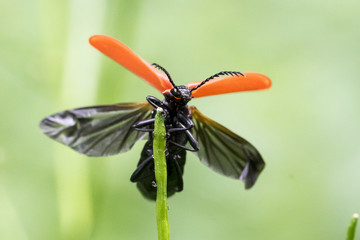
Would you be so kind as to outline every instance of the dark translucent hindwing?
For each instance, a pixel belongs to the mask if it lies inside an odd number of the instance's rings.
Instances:
[[[54,114],[42,120],[40,124],[40,128],[46,135],[55,140],[72,148],[80,153],[90,156],[104,156],[116,154],[130,150],[134,143],[147,135],[143,132],[134,131],[132,125],[136,122],[150,118],[152,107],[147,103],[126,103],[122,104],[107,105],[79,108]]]
[[[264,168],[265,164],[261,156],[254,146],[242,138],[223,126],[200,113],[195,106],[189,106],[194,123],[193,134],[199,143],[200,149],[197,153],[200,159],[200,161],[218,173],[234,178],[243,180],[247,189],[252,187],[256,181],[259,175]]]

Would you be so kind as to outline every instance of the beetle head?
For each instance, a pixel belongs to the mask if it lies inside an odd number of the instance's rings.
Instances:
[[[167,90],[163,92],[163,94],[166,100],[172,102],[173,102],[178,105],[184,106],[185,105],[192,99],[191,92],[190,88],[189,88],[186,86],[176,86],[170,90]]]

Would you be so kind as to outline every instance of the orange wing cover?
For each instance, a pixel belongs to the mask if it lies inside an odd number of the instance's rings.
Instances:
[[[237,77],[238,76],[231,76],[216,78],[208,82],[196,90],[192,92],[192,96],[196,98],[199,97],[229,93],[243,91],[255,90],[266,89],[271,87],[271,80],[266,76],[262,74],[258,73],[249,72],[245,73],[245,77],[241,76]],[[201,81],[197,82],[193,82],[186,85],[191,89],[197,86]]]
[[[124,67],[149,83],[161,92],[168,89],[172,89],[172,85],[165,74],[156,69],[136,54],[129,48],[121,42],[111,37],[103,35],[93,35],[89,40],[90,44],[101,52],[109,57]]]

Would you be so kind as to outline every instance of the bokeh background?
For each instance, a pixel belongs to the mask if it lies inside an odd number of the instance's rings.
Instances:
[[[196,99],[191,102],[204,114],[219,122],[250,141],[259,149],[267,164],[256,185],[249,191],[244,190],[243,183],[217,174],[199,162],[195,155],[189,153],[184,175],[185,187],[183,192],[169,199],[169,212],[171,239],[280,239],[344,239],[351,214],[360,210],[360,108],[360,47],[360,2],[355,0],[331,1],[322,0],[286,1],[281,0],[255,1],[224,0],[220,1],[184,1],[58,0],[16,0],[10,1],[0,0],[0,239],[13,240],[34,239],[157,239],[154,202],[145,201],[129,178],[136,166],[144,142],[138,142],[130,152],[106,158],[87,158],[51,140],[40,132],[38,125],[43,117],[62,110],[88,105],[144,101],[147,95],[162,96],[154,89],[88,45],[88,38],[94,34],[106,34],[121,40],[147,61],[161,64],[169,71],[178,84],[201,80],[221,70],[256,71],[267,75],[274,81],[271,90],[239,93]]]

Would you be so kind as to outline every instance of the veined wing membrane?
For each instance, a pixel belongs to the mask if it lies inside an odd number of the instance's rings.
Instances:
[[[259,152],[248,142],[228,129],[216,122],[210,119],[199,112],[196,107],[190,106],[189,108],[191,112],[194,124],[194,128],[192,130],[194,136],[199,143],[200,149],[197,153],[200,159],[200,161],[218,173],[234,178],[243,180],[245,183],[245,188],[247,189],[252,187],[256,181],[265,164]]]
[[[151,113],[152,107],[147,103],[124,103],[122,104],[107,105],[79,108],[54,114],[42,120],[40,124],[40,128],[46,135],[55,140],[72,148],[80,153],[90,156],[104,156],[111,155],[127,151],[131,149],[135,142],[145,137],[145,132],[135,131],[131,126],[139,121],[151,118]]]

